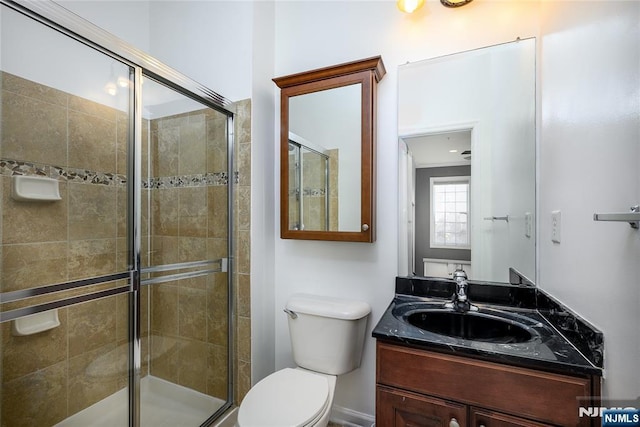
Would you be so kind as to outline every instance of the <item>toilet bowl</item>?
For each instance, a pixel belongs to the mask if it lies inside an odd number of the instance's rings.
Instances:
[[[266,377],[250,389],[240,405],[237,423],[238,427],[325,427],[328,423],[334,396],[337,376],[351,371],[359,367],[364,343],[367,318],[371,308],[367,303],[336,298],[311,295],[297,294],[290,297],[285,309],[289,317],[288,321],[294,361],[298,367],[282,369]]]
[[[336,383],[336,376],[320,374],[300,368],[286,368],[270,375],[259,382],[248,392],[241,404],[238,415],[238,427],[323,427],[328,424]]]

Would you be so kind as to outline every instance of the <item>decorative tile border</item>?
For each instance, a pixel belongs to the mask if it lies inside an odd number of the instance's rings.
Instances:
[[[212,186],[223,186],[228,184],[228,176],[227,172],[221,172],[217,173],[213,173],[177,176],[153,178],[147,180],[143,180],[142,186],[146,189],[158,189],[181,188],[193,187]]]
[[[55,166],[5,159],[0,159],[0,176],[11,176],[18,175],[47,177],[61,181],[112,186],[126,186],[127,179],[125,175],[119,174],[98,172],[82,169]],[[162,189],[228,185],[228,172],[223,172],[143,179],[142,187],[146,189]],[[236,183],[238,180],[238,171],[235,175]]]
[[[322,188],[318,189],[309,188],[305,188],[302,193],[303,197],[324,197],[326,194],[326,190]],[[296,190],[290,190],[289,192],[289,196],[292,197],[296,196],[297,193]]]

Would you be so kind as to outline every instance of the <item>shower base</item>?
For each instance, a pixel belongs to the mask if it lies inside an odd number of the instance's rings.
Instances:
[[[224,405],[224,401],[167,381],[148,375],[141,379],[141,425],[157,427],[199,426],[217,410]],[[124,426],[128,425],[128,388],[125,388],[60,422],[54,427],[105,427]]]

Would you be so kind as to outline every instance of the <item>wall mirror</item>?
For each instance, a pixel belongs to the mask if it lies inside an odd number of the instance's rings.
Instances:
[[[281,89],[280,161],[281,199],[281,238],[296,239],[373,242],[375,238],[375,161],[376,86],[386,72],[380,56],[272,79]]]
[[[470,279],[497,282],[509,282],[509,268],[514,269],[530,281],[535,282],[536,144],[535,39],[527,39],[407,64],[399,67],[399,275],[449,277],[456,268],[463,267]]]

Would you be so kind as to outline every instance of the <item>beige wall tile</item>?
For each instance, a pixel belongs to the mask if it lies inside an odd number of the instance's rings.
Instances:
[[[208,237],[227,238],[228,232],[228,202],[227,186],[211,186],[207,188],[208,192],[208,216],[209,232]]]
[[[130,294],[126,293],[115,296],[116,302],[116,324],[115,329],[116,339],[116,343],[120,344],[128,342],[128,328],[129,306],[129,295]]]
[[[207,382],[207,375],[206,375],[208,359],[208,348],[205,342],[189,340],[182,340],[180,344],[178,368],[178,384],[206,394]]]
[[[152,333],[170,337],[174,337],[178,336],[178,287],[165,284],[159,284],[153,286],[151,293],[151,329]]]
[[[227,153],[228,148],[227,137],[227,117],[221,113],[214,112],[207,117],[207,143],[206,147],[207,157],[207,172],[213,173],[218,172],[223,172],[228,170]]]
[[[208,216],[207,195],[207,187],[192,187],[179,189],[180,193],[179,200],[179,224],[180,236],[201,237],[207,237]]]
[[[179,256],[180,262],[200,261],[205,259],[207,254],[207,238],[191,237],[179,237]]]
[[[117,116],[120,112],[108,106],[80,97],[73,95],[69,95],[68,102],[69,111],[71,110],[93,116],[112,123],[116,123]]]
[[[2,250],[1,291],[6,292],[21,289],[25,289],[41,285],[65,282],[68,276],[67,265],[67,242],[56,242],[54,243],[38,243],[18,245],[5,245]]]
[[[2,154],[3,158],[62,166],[66,165],[67,151],[67,112],[64,106],[57,105],[2,90]]]
[[[182,286],[179,288],[178,301],[179,335],[182,337],[202,341],[206,341],[206,301],[206,290],[189,288]]]
[[[237,320],[238,322],[237,348],[239,361],[240,360],[247,362],[251,362],[251,319],[249,318],[238,316]]]
[[[68,158],[70,167],[86,169],[94,171],[108,172],[112,173],[116,171],[116,146],[117,144],[115,120],[105,120],[104,118],[78,112],[74,111],[69,111],[69,120],[68,124],[69,134],[69,151]]]
[[[238,236],[237,245],[238,252],[237,259],[237,268],[238,273],[250,274],[250,231],[241,230],[237,232]]]
[[[116,173],[124,175],[127,175],[128,171],[127,161],[128,153],[129,129],[129,115],[118,111],[116,115]],[[142,136],[143,146],[145,146],[144,141],[146,141],[145,136],[148,136],[143,123],[147,121],[143,120]],[[145,176],[143,172],[142,176]],[[143,160],[142,164],[144,164]]]
[[[105,346],[116,341],[116,297],[110,297],[72,306],[68,308],[68,334],[69,356],[73,357]]]
[[[176,188],[170,189],[156,189],[151,191],[152,205],[152,233],[156,235],[169,236],[178,236],[180,228],[179,202],[182,189]]]
[[[2,413],[2,425],[9,427],[51,426],[63,420],[67,415],[67,365],[65,361],[3,384],[2,403],[1,407]]]
[[[68,409],[70,414],[74,414],[114,393],[118,390],[118,380],[125,374],[126,358],[119,361],[117,348],[113,342],[95,350],[69,359],[68,376]]]
[[[0,72],[1,80],[2,78],[0,87],[4,90],[27,97],[53,104],[66,108],[67,106],[67,102],[68,94],[54,88],[42,85],[36,83],[6,72]]]
[[[227,346],[221,346],[212,344],[208,344],[207,372],[207,386],[206,393],[211,396],[226,400],[227,396],[227,385],[229,380],[228,371],[228,365]]]
[[[179,171],[179,175],[201,174],[206,173],[206,128],[204,120],[185,122],[180,127]]]
[[[251,188],[248,186],[239,186],[238,189],[238,203],[237,222],[239,230],[250,230],[251,214]]]
[[[251,282],[250,284],[251,279],[249,274],[241,274],[243,273],[237,275],[238,288],[237,289],[237,312],[238,316],[249,317],[251,316],[251,289],[250,291]]]
[[[116,271],[116,239],[101,239],[97,240],[85,240],[71,241],[69,244],[69,259],[68,263],[69,273],[69,279],[79,279],[109,274]]]
[[[236,129],[236,144],[251,143],[251,108],[252,104],[250,99],[235,102],[236,108],[236,121],[235,125]]]
[[[224,258],[228,256],[228,243],[226,238],[208,238],[207,241],[207,259],[215,259]]]
[[[243,143],[238,145],[238,163],[237,168],[239,172],[239,184],[242,186],[251,186],[251,143]]]
[[[239,361],[238,366],[237,380],[236,387],[236,404],[240,404],[244,398],[251,387],[251,363],[244,361]]]
[[[175,337],[168,337],[155,334],[151,336],[151,355],[149,363],[150,374],[174,383],[178,384],[178,361],[180,340]]]
[[[227,346],[228,326],[228,295],[226,274],[222,273],[217,273],[214,282],[208,284],[206,314],[207,312],[207,342],[221,346]]]
[[[118,188],[115,186],[69,183],[69,240],[75,240],[105,238],[116,238],[118,219],[122,217],[122,213],[117,213],[117,206]]]
[[[154,236],[151,240],[152,249],[151,254],[152,265],[159,265],[176,263],[180,262],[179,237],[170,237]]]
[[[151,176],[158,177],[178,176],[179,172],[179,158],[180,136],[180,127],[166,127],[162,126],[154,133],[152,133],[152,142],[156,143],[155,147],[152,146],[152,160],[154,168]]]

